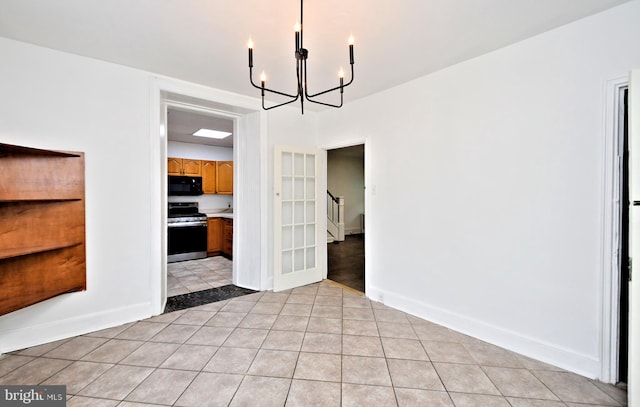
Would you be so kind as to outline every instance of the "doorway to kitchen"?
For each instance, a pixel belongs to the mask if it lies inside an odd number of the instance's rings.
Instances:
[[[327,150],[327,262],[328,266],[327,278],[359,292],[365,293],[365,168],[364,143],[345,147]]]
[[[187,110],[200,111],[231,120],[233,124],[233,199],[232,268],[232,283],[234,287],[253,290],[264,290],[268,284],[267,233],[267,222],[261,214],[266,212],[267,167],[265,114],[256,108],[255,100],[204,87],[167,78],[157,78],[151,81],[150,97],[150,135],[152,139],[151,164],[152,171],[150,188],[153,199],[150,203],[151,216],[155,221],[151,223],[151,231],[152,269],[158,271],[151,274],[152,294],[151,302],[154,315],[162,314],[167,308],[168,204],[168,192],[167,113],[169,107],[181,107]]]
[[[167,105],[167,172],[162,175],[168,179],[167,214],[167,288],[168,306],[177,301],[179,296],[202,297],[203,301],[215,299],[215,289],[231,285],[233,278],[233,186],[234,173],[233,158],[234,121],[230,118],[218,115],[205,108],[170,101]]]

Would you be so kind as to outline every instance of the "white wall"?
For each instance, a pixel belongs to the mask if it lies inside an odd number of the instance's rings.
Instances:
[[[316,123],[317,112],[306,110],[304,115],[300,114],[299,105],[293,104],[290,108],[282,108],[273,110],[269,112],[267,123],[269,137],[266,149],[269,158],[267,168],[268,177],[267,190],[267,224],[269,232],[266,247],[268,261],[267,261],[269,272],[265,287],[273,288],[274,243],[275,227],[273,220],[274,206],[274,162],[275,146],[279,145],[286,146],[311,147],[317,146]],[[326,252],[320,245],[320,253],[319,266],[326,264]]]
[[[0,90],[0,142],[42,148],[85,152],[86,190],[86,240],[87,288],[85,292],[67,294],[0,317],[0,352],[64,337],[89,327],[104,327],[150,315],[149,277],[151,248],[148,237],[151,219],[149,213],[150,189],[149,76],[142,72],[0,38]]]
[[[152,101],[160,103],[155,74],[1,38],[0,90],[0,142],[42,148],[85,152],[86,178],[86,216],[87,288],[86,292],[66,294],[0,317],[0,353],[89,332],[148,317],[158,309],[159,288],[161,251],[159,234],[161,164],[157,158],[162,148],[158,130],[157,111],[151,111]],[[313,137],[302,142],[314,144],[313,130],[314,114],[305,115],[305,122],[295,109],[284,109],[273,114],[261,115],[265,121],[261,126],[268,132],[264,141],[240,139],[240,143],[253,143],[252,157],[262,157],[265,162],[253,159],[251,171],[238,170],[242,182],[256,182],[248,187],[253,194],[242,199],[250,201],[251,213],[237,213],[239,225],[245,224],[256,236],[240,231],[252,251],[263,253],[268,244],[262,238],[262,225],[254,227],[254,220],[268,226],[267,236],[273,236],[272,224],[264,219],[272,212],[263,210],[270,196],[260,179],[247,178],[247,174],[255,174],[253,167],[269,170],[268,178],[272,180],[273,145],[299,142],[309,134]],[[247,112],[254,103],[259,110],[259,100],[165,78],[159,81],[170,89],[197,89],[193,97],[220,96],[220,103],[239,103],[243,105],[237,112]],[[246,264],[238,259],[234,264],[244,264],[239,280],[252,287],[271,288],[273,269],[259,264]]]
[[[167,157],[187,158],[199,160],[220,161],[233,161],[233,148],[223,147],[181,142],[167,141]],[[233,205],[233,195],[204,194],[199,196],[172,196],[168,197],[168,202],[198,202],[200,210],[215,209],[223,209]]]
[[[361,215],[365,213],[364,200],[364,156],[354,155],[353,150],[358,149],[364,151],[364,146],[347,147],[327,151],[327,180],[328,190],[335,196],[343,196],[345,200],[344,214],[345,234],[362,233]]]
[[[498,344],[595,378],[600,375],[602,289],[603,205],[605,81],[617,78],[640,66],[640,2],[635,1],[345,106],[342,110],[322,112],[319,118],[320,143],[327,146],[346,139],[367,139],[367,294],[388,304]]]
[[[214,146],[207,145],[172,141],[167,141],[167,154],[172,157],[187,158],[200,160],[223,161],[233,161],[233,148]]]

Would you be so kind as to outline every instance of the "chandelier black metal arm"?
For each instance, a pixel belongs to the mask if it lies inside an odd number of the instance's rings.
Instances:
[[[306,61],[304,65],[305,91],[305,99],[310,102],[331,107],[340,108],[343,104],[343,89],[348,86],[353,82],[354,78],[354,71],[353,64],[351,64],[351,78],[349,82],[343,85],[343,78],[340,78],[340,85],[336,87],[314,94],[308,94],[307,76],[307,72]],[[337,90],[340,90],[340,104],[338,105],[318,101],[310,99],[312,98],[326,94]]]
[[[253,66],[250,66],[250,70],[249,75],[251,84],[256,88],[261,90],[262,104],[262,108],[265,110],[269,110],[278,107],[286,105],[294,102],[298,100],[301,94],[293,95],[278,91],[274,90],[264,87],[264,81],[262,81],[262,86],[256,85],[253,80],[252,70]],[[265,105],[265,99],[264,101],[265,92],[268,92],[288,97],[293,99],[273,106],[267,107]]]
[[[300,11],[300,25],[296,24],[295,41],[296,74],[297,80],[297,92],[295,95],[279,91],[265,87],[265,83],[266,79],[263,72],[260,85],[253,82],[253,45],[250,39],[248,48],[250,82],[254,88],[261,89],[262,109],[268,110],[295,102],[300,99],[302,115],[304,113],[304,103],[305,99],[312,103],[337,108],[343,107],[343,94],[344,88],[352,84],[354,79],[354,58],[353,39],[350,37],[349,49],[349,53],[351,76],[350,80],[345,85],[342,70],[340,71],[339,82],[338,86],[314,94],[308,93],[307,68],[307,62],[309,51],[303,47],[303,0],[301,0]],[[319,96],[340,90],[340,104],[335,104],[318,101],[313,99]],[[265,92],[271,93],[289,98],[290,100],[268,107],[265,106]]]

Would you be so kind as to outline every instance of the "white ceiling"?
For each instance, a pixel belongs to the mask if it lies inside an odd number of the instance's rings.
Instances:
[[[264,68],[268,76],[268,86],[295,93],[294,25],[299,19],[299,1],[292,0],[0,0],[0,36],[142,69],[242,94],[258,97],[260,93],[248,83],[247,41],[250,36],[255,43],[254,60],[256,79]],[[308,67],[310,92],[337,85],[337,70],[348,67],[347,39],[351,33],[355,38],[355,82],[345,93],[345,103],[394,86],[623,3],[629,0],[307,0],[304,5],[305,46],[309,51]]]
[[[233,133],[233,120],[226,118],[216,117],[216,116],[198,112],[170,107],[168,110],[167,123],[167,140],[174,141],[192,143],[233,148],[233,134],[223,139],[213,139],[193,136],[193,133],[202,128]]]

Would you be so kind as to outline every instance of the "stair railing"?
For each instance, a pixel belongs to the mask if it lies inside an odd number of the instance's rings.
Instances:
[[[333,225],[328,224],[329,228],[328,230],[334,237],[338,241],[345,241],[344,208],[344,197],[339,196],[335,197],[331,192],[327,190],[327,218]]]
[[[340,223],[340,206],[339,199],[334,196],[331,192],[327,190],[327,217],[331,220],[336,224]]]

